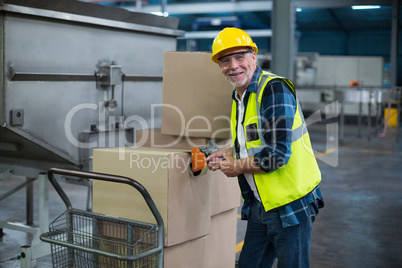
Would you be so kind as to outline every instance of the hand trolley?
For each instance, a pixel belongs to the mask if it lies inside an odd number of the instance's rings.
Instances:
[[[138,182],[129,178],[99,173],[53,168],[48,171],[48,178],[66,205],[67,210],[50,224],[48,232],[41,235],[40,239],[51,244],[52,263],[54,268],[76,268],[80,267],[93,268],[112,268],[116,267],[133,268],[163,267],[164,253],[164,226],[162,217],[146,189]],[[152,224],[134,221],[76,209],[72,208],[71,202],[55,178],[54,174],[127,184],[130,185],[140,192],[155,217],[157,224]]]

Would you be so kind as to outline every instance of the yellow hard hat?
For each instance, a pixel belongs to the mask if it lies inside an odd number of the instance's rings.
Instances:
[[[253,42],[250,36],[244,31],[240,29],[233,27],[229,27],[222,30],[215,38],[213,42],[212,49],[212,53],[211,60],[218,64],[218,60],[222,52],[228,49],[238,47],[251,47],[257,54],[258,50],[257,45]]]

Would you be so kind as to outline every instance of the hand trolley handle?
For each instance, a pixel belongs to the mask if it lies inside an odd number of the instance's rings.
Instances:
[[[158,235],[158,239],[163,245],[164,237],[163,233],[164,227],[163,219],[158,210],[150,195],[143,185],[136,181],[132,179],[125,177],[106,174],[93,172],[88,172],[75,170],[65,169],[53,168],[48,171],[48,176],[49,180],[55,189],[66,205],[67,209],[71,210],[72,208],[71,202],[53,175],[56,174],[68,176],[78,177],[98,180],[118,183],[127,184],[133,187],[140,192],[154,216],[157,222],[159,230]]]

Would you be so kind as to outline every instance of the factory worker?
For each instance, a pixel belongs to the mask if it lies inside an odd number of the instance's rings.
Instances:
[[[223,173],[229,177],[237,176],[243,200],[242,219],[248,221],[243,247],[239,258],[238,267],[242,268],[271,267],[276,258],[280,268],[309,267],[309,255],[313,222],[319,210],[323,205],[319,184],[321,180],[321,174],[315,158],[302,112],[297,100],[293,83],[287,79],[262,70],[257,64],[257,46],[245,31],[235,28],[225,28],[214,38],[211,59],[218,65],[223,75],[233,86],[231,118],[231,135],[233,142],[233,148],[211,154],[207,159],[209,169]]]

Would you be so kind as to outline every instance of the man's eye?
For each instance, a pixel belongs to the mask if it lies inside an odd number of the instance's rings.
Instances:
[[[221,60],[221,64],[222,62],[224,64],[229,62],[231,60],[229,59],[225,59]]]
[[[236,61],[242,61],[244,59],[244,55],[236,55],[235,57]]]

